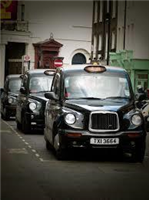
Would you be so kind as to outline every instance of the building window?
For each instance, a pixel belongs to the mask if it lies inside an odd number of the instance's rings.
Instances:
[[[24,21],[25,16],[24,18],[25,12],[25,5],[23,4],[21,4],[21,21]]]
[[[82,53],[78,53],[74,55],[72,59],[72,64],[85,64],[86,62],[86,58]]]

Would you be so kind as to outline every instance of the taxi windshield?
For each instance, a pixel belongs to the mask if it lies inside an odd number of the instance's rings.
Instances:
[[[130,90],[128,78],[125,73],[107,72],[103,73],[92,73],[85,75],[87,74],[80,74],[68,75],[65,79],[64,86],[65,84],[65,97],[69,99],[78,98],[97,99],[120,98],[130,98]]]
[[[13,78],[9,80],[8,88],[9,92],[16,93],[18,94],[21,86],[21,79],[19,78]]]
[[[52,90],[51,89],[52,80],[53,76],[48,76],[44,75],[42,76],[35,76],[31,77],[29,85],[29,89],[30,93],[37,93],[44,92]]]

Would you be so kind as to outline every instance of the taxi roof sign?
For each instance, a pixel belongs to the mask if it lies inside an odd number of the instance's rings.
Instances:
[[[101,73],[106,71],[106,68],[103,66],[98,65],[94,64],[96,65],[86,66],[84,69],[85,71],[91,73]]]
[[[44,70],[44,74],[48,76],[54,75],[55,74],[55,70],[53,69],[49,69],[45,71]]]

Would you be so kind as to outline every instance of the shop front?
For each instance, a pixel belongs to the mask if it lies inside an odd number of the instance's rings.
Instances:
[[[137,90],[137,86],[140,85],[141,85],[144,90],[145,90],[149,89],[149,59],[137,59],[133,58],[133,51],[120,51],[122,52],[114,53],[110,53],[110,65],[115,66],[120,66],[127,70],[130,76],[133,88],[136,93]]]

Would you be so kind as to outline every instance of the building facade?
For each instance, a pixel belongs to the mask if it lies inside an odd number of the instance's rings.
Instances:
[[[23,70],[30,68],[34,68],[53,67],[53,57],[57,56],[63,58],[63,63],[67,65],[68,64],[86,63],[90,61],[90,58],[100,59],[103,63],[108,64],[122,66],[129,72],[134,90],[136,90],[137,85],[142,85],[145,89],[149,87],[149,27],[148,23],[149,13],[149,1],[127,1],[129,0],[119,1],[116,0],[108,1],[13,1],[7,0],[9,1],[1,1],[1,30],[0,53],[0,87],[3,87],[5,76],[12,73],[22,73]],[[24,61],[24,55],[29,55],[29,62]]]
[[[129,72],[134,90],[136,91],[138,85],[141,85],[145,89],[149,88],[149,26],[148,22],[149,14],[149,1],[127,1],[129,0],[122,1],[118,1],[114,0],[112,1],[94,1],[93,6],[93,21],[92,28],[93,26],[92,35],[92,58],[101,59],[102,62],[112,65],[115,65],[123,67]]]
[[[0,53],[1,57],[0,62],[0,67],[1,71],[0,76],[0,87],[3,87],[5,76],[12,73],[22,73],[22,65],[25,69],[30,68],[36,68],[51,67],[51,60],[53,59],[48,59],[47,53],[50,52],[51,58],[55,56],[63,57],[63,63],[67,65],[68,64],[83,63],[89,62],[91,47],[92,14],[92,1],[20,1],[2,1],[1,4],[1,34]],[[24,55],[28,55],[30,59],[29,60],[29,64],[22,59]]]
[[[141,86],[145,89],[149,88],[149,26],[148,22],[149,14],[148,9],[149,11],[149,2],[147,1],[125,1],[120,3],[119,2],[118,12],[118,16],[117,39],[117,53],[115,54],[111,53],[111,64],[116,64],[115,62],[122,66],[129,72],[134,90],[136,91],[138,85],[143,85]],[[124,12],[124,15],[120,14]]]

